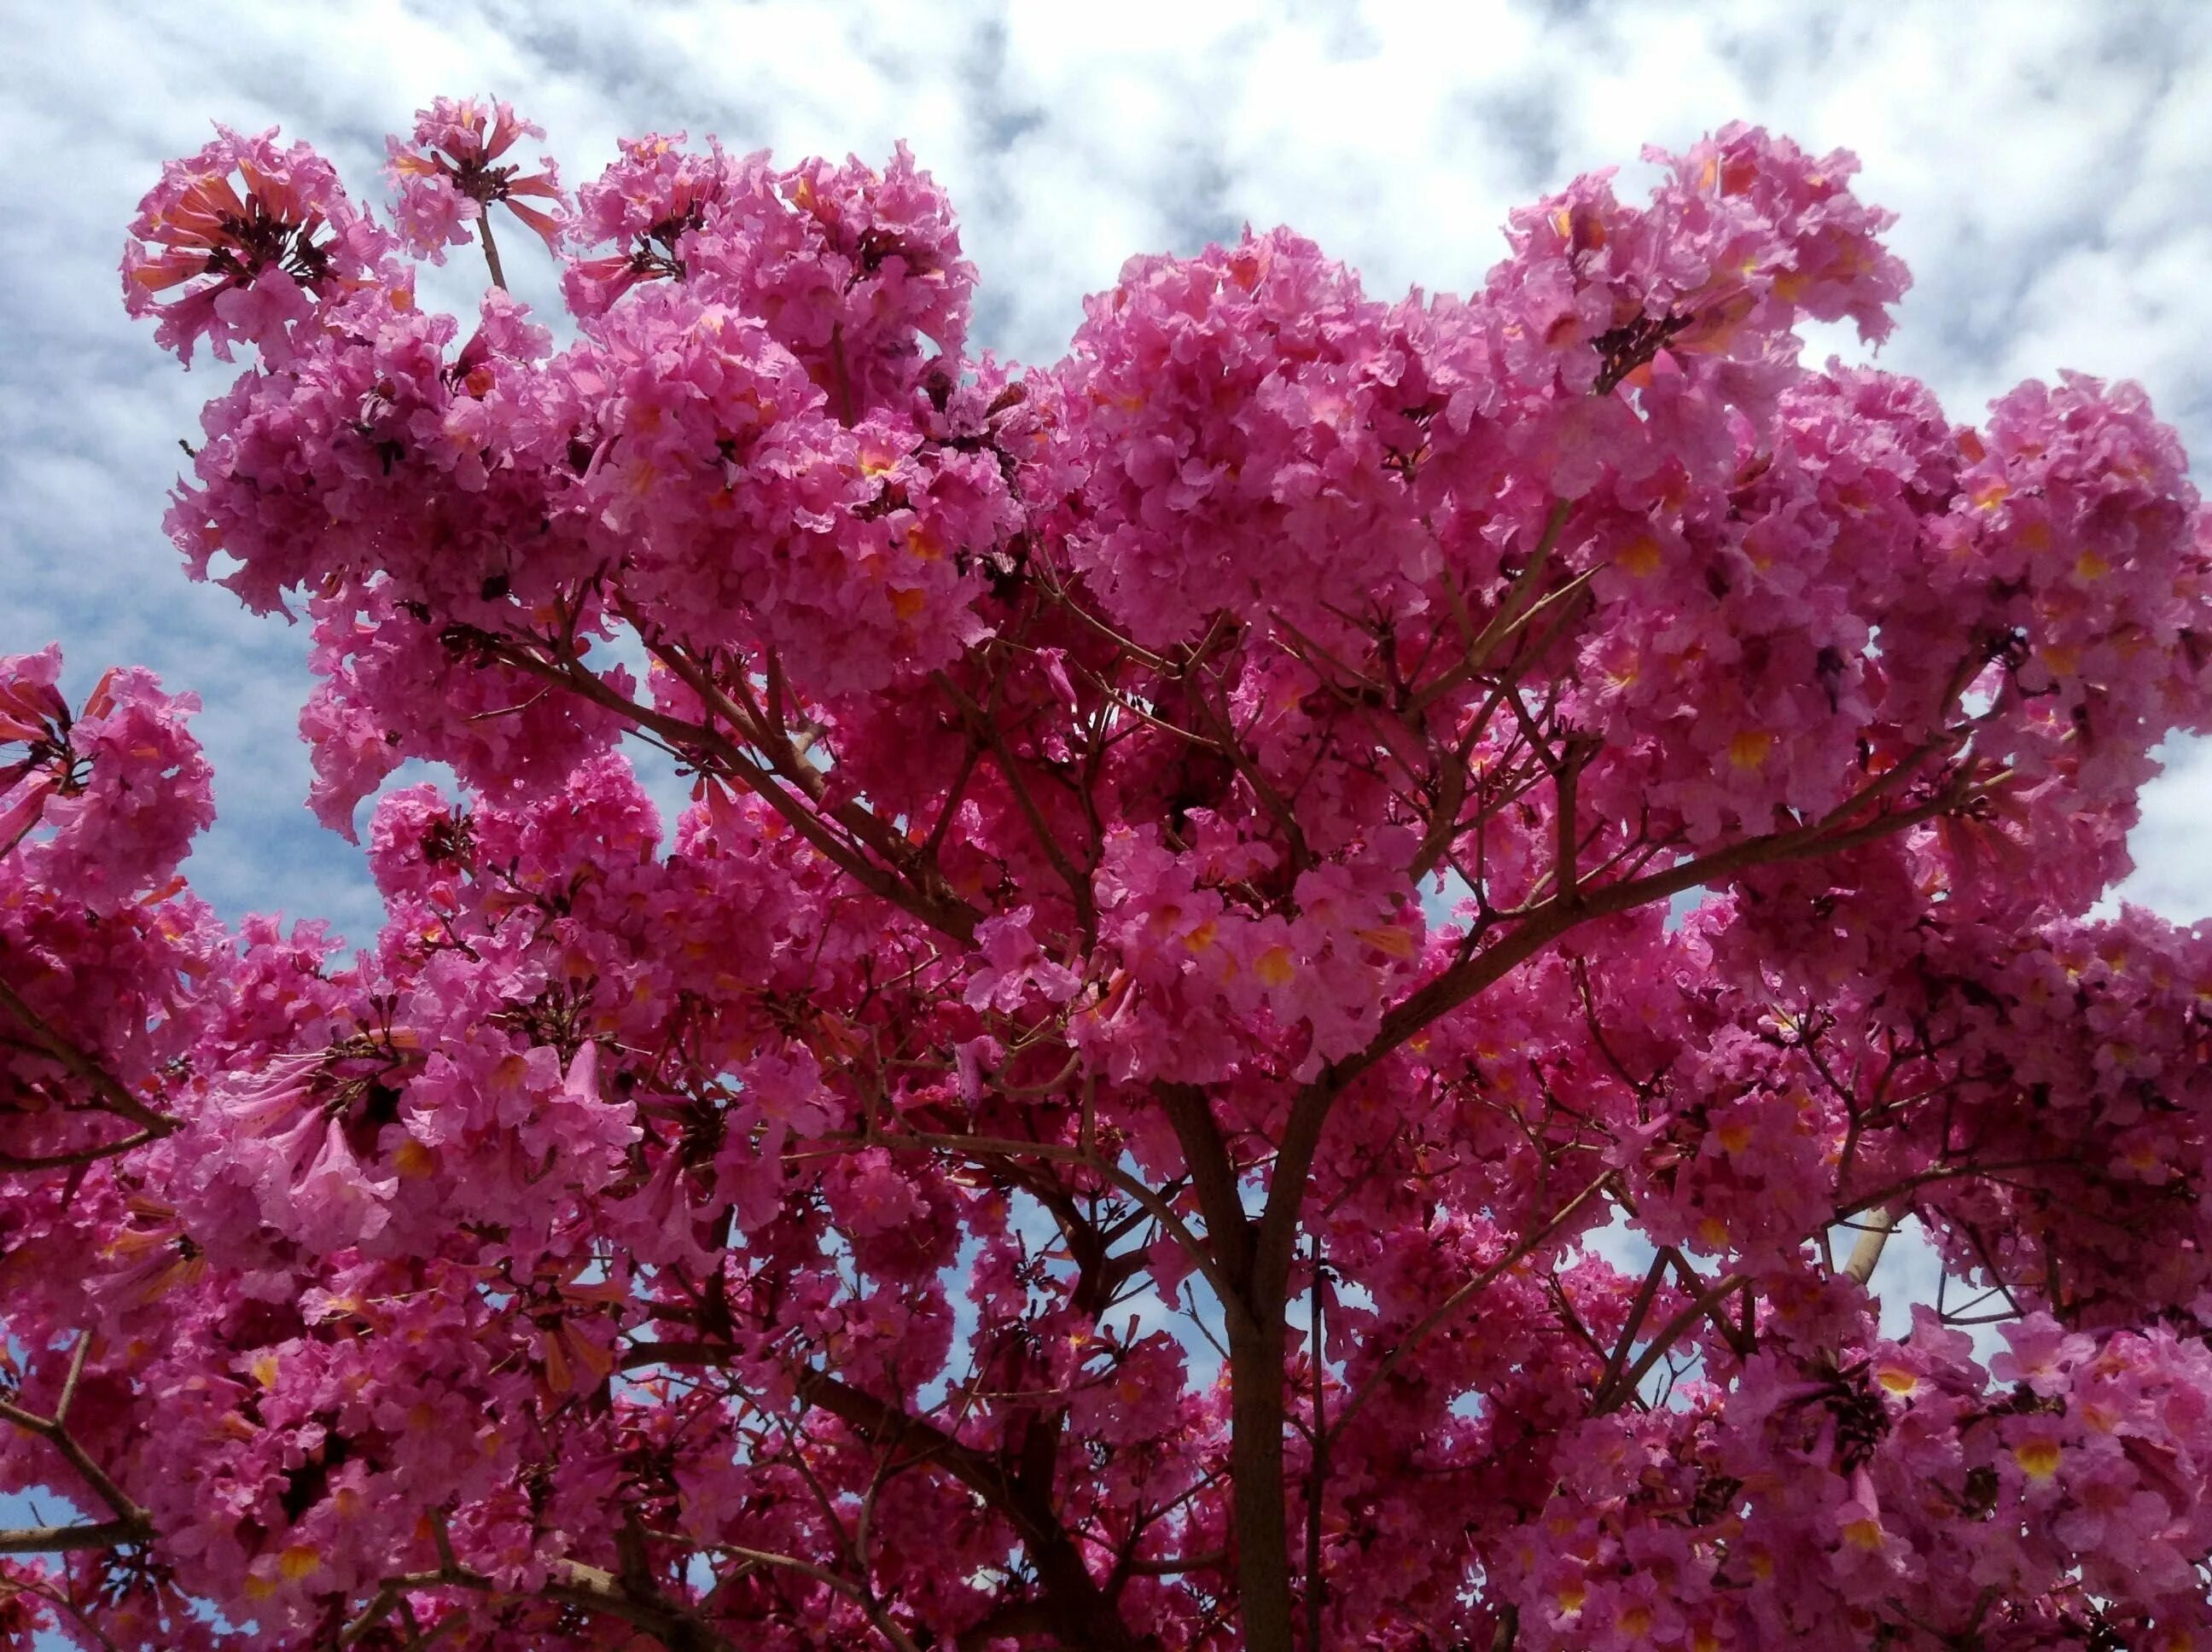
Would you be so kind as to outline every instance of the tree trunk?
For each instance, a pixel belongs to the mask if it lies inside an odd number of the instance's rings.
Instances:
[[[1231,1326],[1231,1479],[1241,1618],[1246,1652],[1292,1652],[1294,1643],[1286,1510],[1284,1486],[1284,1325],[1279,1309]]]

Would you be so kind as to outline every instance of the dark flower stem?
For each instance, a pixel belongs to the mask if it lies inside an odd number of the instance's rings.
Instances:
[[[480,214],[477,222],[479,238],[493,284],[506,292],[507,286],[490,223],[489,203],[480,203]]]

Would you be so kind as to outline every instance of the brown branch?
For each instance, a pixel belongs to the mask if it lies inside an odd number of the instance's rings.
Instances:
[[[107,1550],[145,1543],[153,1536],[150,1526],[143,1520],[120,1519],[87,1524],[20,1528],[0,1531],[0,1554],[52,1553]]]
[[[1844,1272],[1863,1285],[1870,1278],[1887,1239],[1908,1207],[1907,1195],[1914,1189],[1945,1181],[1990,1176],[2016,1165],[2002,1161],[1993,1164],[1947,1166],[1922,1171],[1854,1204],[1831,1211],[1812,1232],[1816,1233],[1869,1210],[1875,1213],[1864,1230]],[[1627,1396],[1687,1329],[1699,1319],[1709,1317],[1728,1334],[1724,1322],[1714,1315],[1715,1306],[1749,1282],[1747,1274],[1731,1272],[1710,1285],[1654,1339],[1634,1368],[1614,1382],[1610,1390],[1601,1386],[1593,1397],[1595,1413],[1608,1412]],[[1675,1252],[1678,1268],[1688,1269]]]
[[[1233,1320],[1245,1314],[1233,1277],[1227,1272],[1209,1246],[1195,1235],[1160,1192],[1083,1147],[1018,1139],[947,1133],[885,1132],[828,1139],[833,1150],[879,1146],[889,1151],[950,1151],[986,1163],[992,1160],[1030,1157],[1073,1165],[1096,1175],[1139,1203],[1190,1257],[1221,1299],[1225,1313]]]
[[[336,1645],[341,1649],[353,1646],[374,1631],[398,1605],[403,1596],[398,1580],[388,1580],[383,1583],[362,1612],[343,1627],[337,1636]]]
[[[55,1061],[72,1076],[90,1085],[106,1110],[138,1125],[150,1135],[167,1135],[179,1127],[179,1121],[151,1109],[134,1097],[118,1080],[52,1026],[4,981],[0,981],[0,1003],[26,1030],[33,1047]]]
[[[15,1173],[87,1165],[120,1156],[157,1139],[155,1132],[142,1130],[114,1142],[68,1152],[25,1157],[0,1152],[0,1173]]]
[[[617,693],[592,671],[541,659],[514,642],[486,633],[480,642],[494,658],[526,673],[563,687],[684,750],[713,756],[728,775],[763,799],[804,839],[863,888],[965,945],[972,942],[979,912],[952,894],[917,890],[896,866],[876,864],[858,843],[840,838],[830,827],[831,818],[851,829],[848,814],[867,812],[847,808],[823,815],[801,787],[798,797],[782,783],[783,777],[711,728],[673,717]]]
[[[625,1372],[653,1365],[719,1367],[732,1360],[736,1350],[726,1345],[695,1341],[677,1343],[642,1343],[633,1345],[621,1355],[617,1365]]]
[[[1212,1252],[1231,1288],[1226,1293],[1241,1313],[1248,1307],[1243,1297],[1250,1285],[1253,1235],[1238,1187],[1238,1175],[1204,1090],[1196,1085],[1163,1083],[1152,1086],[1177,1139],[1205,1221]]]
[[[811,1366],[799,1366],[793,1373],[799,1396],[836,1416],[873,1444],[891,1442],[918,1449],[918,1456],[941,1467],[1005,1517],[1018,1534],[1043,1590],[1054,1631],[1063,1641],[1109,1652],[1137,1652],[1137,1644],[1108,1595],[1093,1578],[1075,1543],[1050,1503],[1050,1488],[1025,1485],[1000,1460],[953,1437],[934,1424]]]
[[[65,1425],[68,1414],[72,1406],[94,1339],[94,1332],[87,1330],[80,1333],[73,1350],[61,1392],[55,1404],[52,1420],[57,1428]]]
[[[1128,1576],[1166,1576],[1201,1570],[1216,1570],[1225,1564],[1229,1558],[1226,1549],[1218,1549],[1199,1555],[1160,1558],[1157,1559],[1129,1558],[1121,1563],[1115,1570]]]
[[[952,702],[969,728],[970,738],[986,743],[1046,859],[1067,888],[1075,908],[1079,931],[1087,943],[1097,932],[1097,914],[1091,878],[1079,871],[1060,845],[1021,773],[1001,729],[994,716],[955,683],[945,671],[933,672],[932,679]]]
[[[1308,1652],[1318,1652],[1322,1646],[1325,1593],[1323,1570],[1322,1507],[1329,1472],[1329,1436],[1325,1411],[1326,1375],[1324,1356],[1323,1266],[1318,1237],[1311,1238],[1310,1324],[1309,1356],[1311,1368],[1311,1437],[1305,1546],[1305,1602]]]
[[[1712,1284],[1686,1308],[1652,1341],[1642,1357],[1627,1371],[1615,1375],[1610,1390],[1601,1390],[1593,1396],[1593,1414],[1601,1415],[1616,1408],[1626,1398],[1635,1394],[1644,1378],[1690,1327],[1711,1313],[1713,1307],[1747,1283],[1747,1275],[1731,1272]]]
[[[1672,1265],[1668,1254],[1663,1249],[1654,1260],[1625,1318],[1620,1335],[1592,1392],[1598,1397],[1610,1394],[1620,1380],[1662,1285]]]
[[[1423,1340],[1447,1323],[1462,1308],[1531,1254],[1610,1181],[1614,1172],[1609,1169],[1522,1238],[1509,1253],[1458,1287],[1396,1342],[1340,1408],[1327,1435],[1331,1441],[1337,1437],[1378,1390],[1389,1376]]]
[[[1352,1078],[1367,1070],[1416,1034],[1584,920],[1623,912],[1755,867],[1834,853],[1873,842],[1965,805],[1975,795],[1985,795],[2009,778],[2008,771],[1957,795],[1955,787],[1923,804],[1884,814],[1856,828],[1839,829],[1839,823],[1886,787],[1879,781],[1817,823],[1747,840],[1664,870],[1583,892],[1576,906],[1564,906],[1556,896],[1519,914],[1520,924],[1506,938],[1432,978],[1385,1013],[1376,1036],[1362,1050],[1332,1066],[1302,1093],[1285,1134],[1318,1129],[1312,1113],[1325,1107]]]
[[[478,202],[479,209],[477,224],[480,241],[490,277],[495,286],[505,292],[507,286],[490,224],[490,202]]]
[[[669,1652],[734,1652],[731,1643],[688,1608],[656,1593],[640,1597],[609,1571],[572,1559],[556,1558],[547,1563],[553,1576],[535,1597],[501,1591],[491,1578],[462,1566],[450,1558],[450,1546],[441,1540],[441,1548],[447,1557],[439,1569],[384,1578],[368,1605],[337,1637],[341,1648],[361,1641],[410,1592],[453,1587],[502,1600],[539,1598],[617,1619],[655,1637]]]
[[[900,876],[908,877],[919,868],[926,878],[930,872],[909,840],[857,799],[828,804],[829,772],[807,760],[815,736],[796,738],[783,720],[781,666],[769,656],[769,706],[757,701],[748,679],[741,672],[732,680],[745,707],[741,713],[707,665],[688,659],[679,647],[648,639],[645,620],[626,601],[617,605],[653,656],[697,692],[704,703],[720,713],[764,756],[770,772],[810,801],[820,817],[836,823]],[[916,891],[929,899],[957,899],[939,878],[934,889]]]
[[[1747,1322],[1732,1321],[1724,1309],[1717,1303],[1708,1309],[1708,1319],[1716,1331],[1740,1358],[1747,1358],[1756,1347],[1755,1335]],[[1661,1260],[1673,1269],[1686,1291],[1698,1291],[1705,1283],[1678,1248],[1671,1245],[1662,1248],[1658,1254]],[[1745,1315],[1749,1315],[1753,1305],[1751,1287],[1747,1285],[1742,1293]]]
[[[1556,795],[1555,818],[1555,889],[1557,899],[1570,910],[1579,903],[1579,844],[1576,829],[1577,786],[1580,773],[1593,747],[1579,737],[1570,735],[1554,775]]]
[[[73,1437],[58,1418],[40,1417],[10,1401],[0,1400],[0,1418],[49,1442],[112,1510],[119,1523],[150,1533],[150,1517],[146,1510],[130,1498]]]
[[[850,1580],[841,1577],[821,1566],[794,1557],[719,1542],[712,1546],[716,1552],[729,1554],[752,1564],[793,1570],[813,1579],[857,1604],[876,1628],[897,1652],[921,1652],[916,1643],[889,1615],[872,1594]]]
[[[1411,709],[1419,711],[1482,670],[1492,655],[1528,616],[1536,599],[1536,593],[1572,506],[1567,501],[1554,503],[1528,563],[1515,579],[1496,613],[1482,631],[1470,642],[1464,656],[1452,669],[1414,697]]]

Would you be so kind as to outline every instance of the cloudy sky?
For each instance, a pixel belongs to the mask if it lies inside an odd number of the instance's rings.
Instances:
[[[0,212],[9,229],[9,276],[0,291],[0,653],[63,641],[77,693],[109,662],[141,661],[204,696],[222,820],[190,870],[221,908],[327,915],[365,939],[374,914],[355,850],[314,828],[301,805],[308,774],[293,723],[307,688],[302,633],[246,616],[224,592],[186,584],[159,528],[163,499],[220,366],[180,374],[120,312],[114,270],[123,226],[164,158],[197,149],[213,119],[307,138],[335,157],[356,193],[380,197],[381,138],[436,93],[498,94],[543,124],[570,180],[595,174],[619,133],[685,129],[744,149],[882,157],[902,137],[951,189],[981,281],[977,342],[1036,363],[1061,353],[1085,293],[1109,284],[1122,258],[1286,221],[1362,270],[1372,292],[1468,288],[1500,252],[1504,212],[1590,167],[1620,163],[1741,117],[1863,157],[1863,191],[1902,214],[1893,240],[1917,276],[1884,364],[1925,377],[1961,418],[2016,380],[2069,367],[2141,380],[2199,455],[2212,455],[2212,8],[2198,4],[1679,4],[1280,3],[610,5],[600,0],[412,4],[85,2],[11,8],[9,64],[0,73]],[[2212,748],[2185,745],[2148,799],[2130,895],[2183,920],[2212,914],[2212,863],[2197,824],[2212,809]],[[507,254],[524,296],[551,297],[550,272],[525,242]],[[447,307],[473,303],[468,258],[425,284]]]

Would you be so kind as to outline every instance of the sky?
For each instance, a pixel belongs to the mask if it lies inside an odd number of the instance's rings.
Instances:
[[[365,943],[377,912],[357,850],[313,824],[295,715],[308,689],[303,631],[246,614],[226,592],[187,583],[159,525],[201,404],[227,382],[218,363],[181,373],[122,312],[115,270],[124,227],[165,159],[198,149],[213,120],[308,140],[335,159],[356,196],[381,200],[382,139],[436,94],[497,95],[538,121],[571,183],[595,175],[620,134],[683,131],[744,150],[884,158],[901,138],[949,186],[981,276],[974,343],[1038,365],[1062,354],[1085,294],[1109,286],[1123,260],[1285,222],[1361,271],[1371,293],[1470,289],[1501,253],[1506,211],[1600,166],[1642,184],[1641,146],[1679,147],[1736,118],[1860,155],[1862,193],[1901,215],[1891,239],[1917,277],[1881,364],[1926,380],[1961,420],[2016,381],[2070,368],[2142,383],[2191,450],[2212,461],[2212,6],[2197,3],[1193,3],[608,4],[603,0],[18,3],[9,7],[0,98],[0,219],[10,230],[0,293],[0,653],[62,642],[77,695],[110,663],[143,663],[206,702],[196,727],[216,766],[220,818],[187,870],[228,918],[252,909],[325,918]],[[2140,868],[2120,894],[2186,923],[2212,912],[2212,742],[2175,742],[2132,844]],[[550,302],[556,273],[524,236],[507,238],[518,295]],[[425,299],[449,309],[474,305],[477,267],[465,254],[423,281]],[[1810,345],[1865,359],[1840,333]]]
[[[1087,294],[1111,284],[1122,259],[1286,222],[1359,270],[1373,294],[1469,289],[1500,254],[1506,211],[1602,165],[1640,186],[1644,143],[1680,147],[1734,118],[1770,124],[1810,148],[1856,150],[1863,194],[1900,214],[1893,240],[1917,276],[1881,364],[1924,378],[1961,419],[2015,381],[2068,367],[2142,382],[2195,452],[2212,455],[2212,309],[2197,298],[2212,247],[2212,8],[2191,3],[1826,4],[1373,3],[867,4],[328,3],[90,3],[11,7],[9,63],[0,72],[0,217],[12,228],[0,321],[0,653],[62,641],[78,694],[110,663],[141,662],[206,701],[197,727],[216,765],[220,820],[187,869],[219,909],[326,917],[365,942],[377,912],[356,849],[313,824],[295,714],[307,691],[303,630],[248,615],[220,588],[188,584],[159,524],[201,404],[226,382],[216,362],[182,374],[120,310],[115,268],[125,225],[164,159],[198,149],[213,120],[305,138],[333,157],[356,195],[381,200],[382,139],[436,94],[492,94],[538,121],[572,183],[596,174],[619,135],[682,129],[744,149],[882,158],[902,138],[951,190],[980,276],[975,343],[1030,363],[1060,355]],[[2185,922],[2212,913],[2212,854],[2199,850],[2199,823],[2212,808],[2212,746],[2189,743],[2147,796],[2126,896]],[[424,281],[428,302],[472,307],[481,279],[465,255]],[[524,237],[507,255],[520,295],[550,302],[556,271]],[[1809,347],[1863,359],[1840,331]]]

